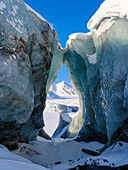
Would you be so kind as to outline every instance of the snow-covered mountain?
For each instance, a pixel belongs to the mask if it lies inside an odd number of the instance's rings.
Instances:
[[[50,90],[49,90],[47,95],[47,99],[60,99],[60,97],[52,91]]]
[[[57,84],[53,84],[50,88],[50,91],[54,92],[56,95],[61,96],[67,96],[76,95],[77,94],[74,87],[71,85],[71,83],[64,81],[61,82]]]

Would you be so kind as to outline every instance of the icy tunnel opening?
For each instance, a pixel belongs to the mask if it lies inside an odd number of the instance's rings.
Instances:
[[[44,121],[45,125],[44,130],[49,136],[53,138],[60,137],[64,134],[64,130],[65,132],[68,128],[70,124],[72,119],[77,113],[79,106],[79,99],[76,91],[69,79],[69,74],[67,69],[63,63],[61,70],[60,70],[56,79],[52,84],[47,94],[46,106],[44,111],[43,114]]]

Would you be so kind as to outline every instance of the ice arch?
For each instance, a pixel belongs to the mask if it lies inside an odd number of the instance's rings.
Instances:
[[[79,108],[79,101],[77,93],[73,85],[69,81],[65,81],[65,80],[69,80],[69,73],[64,64],[63,65],[59,72],[57,77],[58,81],[55,80],[55,81],[50,88],[47,94],[46,106],[44,111],[43,114],[44,121],[45,125],[43,129],[50,137],[54,138],[63,136],[64,138],[64,132],[68,127],[73,117],[76,115]],[[61,76],[62,73],[61,73],[64,69],[65,73],[65,74]]]
[[[102,108],[101,105],[102,104],[97,101],[99,97],[100,93],[99,93],[101,86],[100,88],[99,77],[99,71],[97,67],[98,63],[96,56],[96,50],[92,37],[90,33],[86,34],[87,33],[80,33],[76,34],[70,35],[66,48],[61,50],[61,58],[63,58],[63,62],[67,68],[69,72],[70,79],[76,89],[79,96],[79,104],[80,106],[79,111],[77,115],[72,121],[68,129],[64,135],[64,137],[74,137],[78,135],[83,126],[84,126],[84,132],[81,132],[82,136],[80,140],[88,141],[92,140],[96,140],[101,141],[105,143],[107,141],[106,136],[106,130],[105,117],[102,112]],[[51,68],[50,73],[49,80],[48,82],[53,82],[57,76],[57,74],[53,75],[54,65]],[[61,67],[58,67],[58,72],[60,68]],[[52,81],[50,80],[51,78],[52,76]],[[60,56],[58,56],[57,61],[58,59]]]
[[[68,130],[66,131],[65,136],[70,137],[78,136],[77,140],[83,140],[86,142],[93,140],[99,141],[103,143],[114,141],[117,137],[122,137],[122,131],[127,136],[125,131],[128,129],[127,125],[128,113],[128,50],[128,13],[127,8],[128,2],[125,0],[110,0],[106,0],[92,18],[88,24],[89,31],[91,32],[87,34],[83,33],[74,34],[70,36],[65,49],[62,49],[59,43],[57,34],[50,24],[28,6],[21,0],[17,0],[9,1],[3,0],[0,15],[0,65],[1,63],[0,72],[0,132],[1,130],[0,139],[1,143],[9,141],[21,141],[28,142],[36,138],[40,130],[44,125],[42,114],[45,107],[46,95],[50,86],[55,80],[62,65],[64,63],[69,71],[71,81],[76,88],[79,95],[80,103],[80,110],[78,115],[73,120]],[[13,16],[11,12],[16,5],[15,11],[12,12],[17,14]]]
[[[99,75],[98,64],[96,50],[93,40],[93,39],[90,33],[77,33],[79,34],[74,34],[69,36],[69,39],[67,43],[67,51],[65,54],[64,58],[64,62],[67,67],[69,71],[71,81],[73,82],[77,90],[79,95],[80,107],[79,113],[73,120],[67,132],[67,137],[69,137],[80,136],[79,140],[83,140],[87,142],[92,140],[103,141],[101,142],[106,142],[106,130],[105,117],[102,113],[102,108],[98,100],[100,94],[99,92],[100,86],[99,79],[100,79]]]

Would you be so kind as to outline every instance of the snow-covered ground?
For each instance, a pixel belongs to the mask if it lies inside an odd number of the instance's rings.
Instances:
[[[18,149],[11,152],[6,149],[3,145],[0,145],[0,169],[3,170],[43,170],[47,169],[56,170],[67,170],[71,168],[77,167],[79,165],[92,165],[105,166],[112,167],[119,167],[119,166],[128,165],[128,143],[124,142],[118,142],[110,147],[99,156],[91,156],[83,152],[82,153],[82,149],[90,149],[95,151],[96,150],[103,147],[104,145],[100,143],[96,142],[91,142],[87,143],[81,142],[77,142],[72,139],[55,139],[50,141],[40,137],[35,141],[31,142],[30,144],[20,143]],[[128,166],[125,168],[127,169],[128,167]]]
[[[67,170],[71,168],[75,167],[79,165],[86,165],[84,164],[91,165],[106,166],[111,167],[115,167],[122,166],[128,164],[128,143],[123,142],[119,142],[113,145],[105,151],[99,156],[91,156],[81,151],[83,149],[90,149],[95,151],[95,150],[100,148],[104,146],[103,144],[96,142],[91,142],[87,143],[81,142],[80,143],[73,140],[65,139],[57,139],[50,141],[48,141],[38,136],[38,140],[33,142],[30,144],[19,144],[19,149],[14,151],[13,152],[20,155],[25,157],[33,162],[46,167],[50,169],[57,170]]]
[[[25,158],[10,152],[9,150],[2,145],[0,145],[0,169],[3,170],[43,170],[47,169],[43,167],[33,163],[27,159],[25,159]]]
[[[25,157],[33,162],[51,169],[61,169],[61,170],[69,168],[67,167],[72,167],[70,164],[74,161],[73,165],[77,165],[77,160],[80,159],[80,160],[84,158],[85,156],[87,159],[88,155],[82,152],[81,149],[83,148],[87,148],[96,149],[102,147],[103,145],[96,142],[94,142],[86,144],[83,142],[81,142],[79,143],[69,139],[57,139],[50,141],[46,140],[41,137],[38,137],[38,140],[30,143],[32,144],[20,144],[20,145],[19,149],[14,151],[14,153],[19,154]]]

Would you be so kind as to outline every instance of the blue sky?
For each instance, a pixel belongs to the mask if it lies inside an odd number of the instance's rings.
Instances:
[[[68,39],[68,36],[73,33],[82,32],[86,33],[86,32],[90,31],[87,28],[87,23],[91,17],[96,11],[102,3],[105,0],[23,0],[36,11],[42,15],[53,27],[56,31],[58,33],[59,41],[63,48],[64,48]],[[55,82],[56,83],[57,83],[64,80],[69,81],[68,74],[68,72],[65,66],[63,66],[59,73],[59,74]]]

